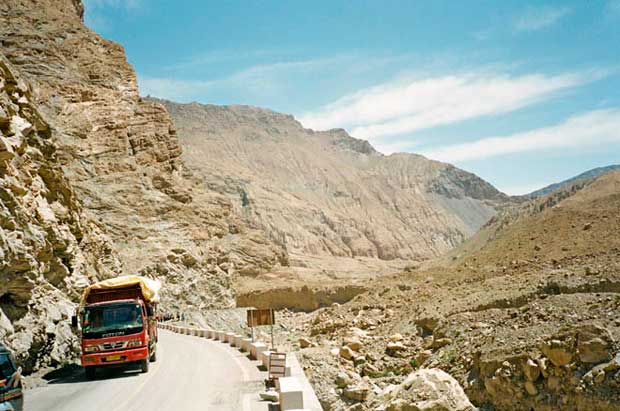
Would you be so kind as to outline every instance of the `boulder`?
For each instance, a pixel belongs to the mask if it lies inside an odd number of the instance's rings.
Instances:
[[[552,340],[543,344],[539,347],[543,353],[555,366],[560,367],[568,364],[572,361],[573,357],[573,353],[568,345],[559,340]]]
[[[358,351],[362,348],[362,344],[360,340],[358,338],[354,337],[346,337],[344,340],[344,345],[350,348],[354,351]]]
[[[344,388],[350,384],[351,384],[351,379],[346,372],[342,372],[337,375],[335,382],[337,387],[340,388]]]
[[[477,409],[471,403],[458,382],[451,376],[442,370],[436,369],[420,369],[410,374],[390,395],[394,399],[389,402],[386,407],[386,411],[473,411]]]
[[[354,352],[351,348],[347,346],[344,346],[340,348],[339,352],[339,356],[345,359],[350,360],[354,357],[355,353]]]
[[[391,356],[393,356],[397,353],[406,350],[406,348],[402,342],[389,342],[386,348],[386,353]]]
[[[366,400],[371,392],[371,388],[366,382],[361,382],[354,386],[345,388],[343,394],[345,397],[352,400],[361,402]]]
[[[579,357],[582,362],[587,363],[591,363],[595,364],[607,361],[611,358],[611,354],[609,350],[609,346],[607,342],[600,338],[594,338],[589,340],[580,342],[578,346]]]
[[[313,346],[313,343],[308,339],[304,337],[300,338],[299,339],[299,344],[301,348],[307,348]]]

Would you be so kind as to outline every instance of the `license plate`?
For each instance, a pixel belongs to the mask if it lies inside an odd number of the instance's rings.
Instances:
[[[108,356],[106,357],[106,361],[117,361],[122,359],[121,355],[114,355],[112,356]]]

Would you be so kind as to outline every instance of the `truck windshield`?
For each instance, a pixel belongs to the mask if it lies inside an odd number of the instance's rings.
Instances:
[[[130,303],[123,303],[121,304],[105,304],[85,308],[83,314],[82,330],[84,338],[102,338],[120,335],[124,335],[136,333],[142,331],[143,327],[142,311],[140,304]]]
[[[16,371],[13,363],[8,353],[0,353],[0,380],[5,380],[11,377]]]

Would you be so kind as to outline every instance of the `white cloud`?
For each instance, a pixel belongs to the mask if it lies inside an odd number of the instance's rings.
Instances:
[[[102,9],[109,8],[131,10],[135,10],[141,8],[142,4],[142,0],[84,0],[85,7],[87,11],[91,8],[94,9]]]
[[[307,127],[321,130],[340,127],[349,129],[352,135],[358,138],[371,139],[375,142],[388,136],[410,133],[423,129],[444,125],[482,116],[508,112],[530,105],[553,96],[556,92],[577,86],[601,77],[604,73],[596,71],[585,73],[571,73],[552,76],[537,74],[518,76],[503,75],[482,71],[478,72],[393,82],[362,90],[343,97],[317,111],[301,115],[299,119]]]
[[[337,55],[337,56],[296,61],[279,62],[252,66],[234,73],[230,76],[214,80],[186,80],[171,78],[158,78],[139,75],[140,93],[178,101],[186,101],[203,96],[215,90],[239,90],[261,96],[276,95],[282,95],[285,89],[292,86],[293,82],[288,80],[320,71],[340,64],[344,61],[348,61],[351,57],[347,55]]]
[[[611,143],[620,143],[620,108],[592,111],[584,114],[576,115],[557,125],[506,136],[491,137],[465,143],[450,145],[420,153],[430,158],[448,162],[459,162],[471,160],[476,160],[503,155],[535,151],[597,147]]]
[[[554,25],[572,12],[572,9],[568,7],[559,7],[544,6],[540,7],[529,7],[520,15],[514,20],[514,28],[516,31],[527,32],[535,31],[550,27]]]

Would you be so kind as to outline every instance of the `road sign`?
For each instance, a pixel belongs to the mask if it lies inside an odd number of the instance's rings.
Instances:
[[[247,322],[249,327],[252,327],[268,325],[275,325],[275,314],[274,310],[270,309],[257,309],[253,310],[247,310]]]

